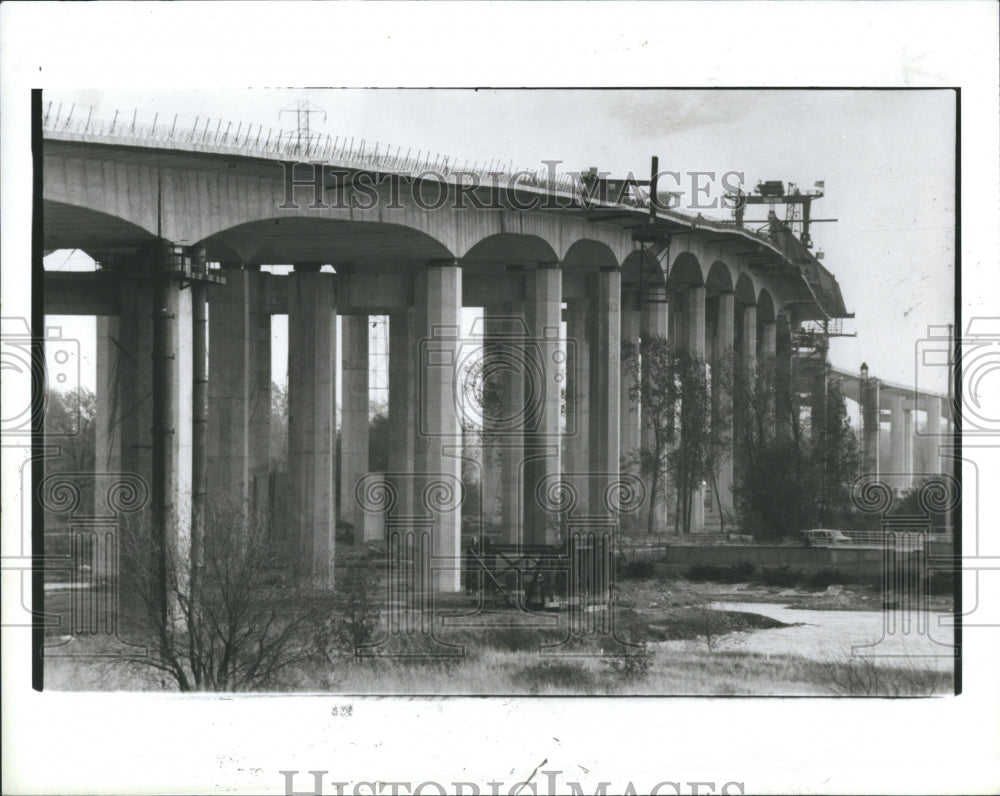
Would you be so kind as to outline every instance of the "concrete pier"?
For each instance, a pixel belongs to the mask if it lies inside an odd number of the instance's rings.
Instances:
[[[389,427],[391,442],[389,451],[389,479],[396,491],[397,501],[394,511],[397,516],[408,517],[414,514],[413,480],[402,475],[416,472],[415,453],[417,418],[416,389],[416,365],[418,353],[414,329],[414,311],[409,309],[391,314],[389,321]]]
[[[684,308],[684,321],[685,325],[684,346],[689,355],[704,360],[706,355],[705,292],[704,286],[698,285],[693,285],[688,287],[685,293]]]
[[[621,457],[626,468],[633,471],[637,470],[639,451],[641,443],[639,402],[633,399],[632,392],[637,383],[632,374],[622,373],[620,383],[620,399],[619,403],[621,411],[620,434]],[[622,286],[621,303],[621,345],[629,344],[638,347],[640,343],[642,324],[640,298],[637,285],[631,284]]]
[[[417,386],[417,401],[419,426],[416,446],[417,488],[422,491],[415,502],[418,511],[432,520],[431,549],[433,556],[441,560],[441,567],[432,572],[436,591],[460,591],[461,476],[461,448],[462,432],[454,394],[456,369],[461,333],[462,270],[454,260],[435,260],[424,266],[416,275],[415,296],[415,334],[420,352]]]
[[[209,288],[209,403],[208,482],[215,510],[238,513],[245,522],[260,522],[266,513],[264,504],[267,494],[268,453],[270,413],[270,319],[265,302],[262,274],[239,264],[229,264],[224,269],[226,283]]]
[[[542,544],[555,539],[557,518],[549,515],[543,502],[537,498],[537,489],[549,476],[557,476],[561,471],[560,411],[562,383],[559,378],[560,346],[560,328],[562,312],[562,274],[557,263],[538,263],[536,270],[525,273],[525,305],[529,337],[525,361],[530,374],[525,381],[525,404],[529,409],[524,436],[525,455],[524,478],[524,541],[528,544]]]
[[[340,487],[340,519],[352,526],[355,541],[379,541],[363,538],[364,513],[355,496],[357,483],[369,470],[369,317],[365,315],[346,315],[341,317],[341,372],[342,376]]]
[[[620,448],[619,440],[620,382],[620,369],[617,365],[621,330],[621,275],[618,268],[604,267],[593,277],[592,295],[593,301],[591,329],[593,336],[590,348],[590,469],[593,474],[592,485],[594,490],[590,496],[590,514],[605,514],[608,509],[605,497],[606,490],[618,479]]]
[[[733,402],[732,394],[735,363],[734,357],[735,333],[735,296],[731,293],[720,293],[717,297],[717,306],[715,332],[713,337],[712,366],[713,377],[712,388],[713,423],[726,424],[721,433],[732,442],[734,433]],[[731,514],[733,510],[734,458],[731,452],[721,460],[717,476],[718,500],[726,514]]]
[[[334,537],[334,418],[336,331],[334,303],[334,275],[320,272],[320,264],[297,264],[289,282],[288,433],[288,463],[292,492],[293,527],[289,535],[289,557],[294,572],[317,588],[333,587],[335,546]]]

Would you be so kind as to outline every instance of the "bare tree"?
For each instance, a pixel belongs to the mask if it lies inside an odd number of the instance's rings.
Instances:
[[[649,508],[646,531],[651,534],[654,530],[656,511],[668,467],[667,455],[676,438],[676,410],[679,397],[679,386],[674,374],[675,356],[665,336],[643,337],[640,346],[626,340],[622,345],[622,369],[631,377],[630,400],[640,405],[643,422],[650,431],[649,444],[643,445],[638,450],[640,472],[649,476]]]
[[[719,470],[731,442],[729,429],[732,401],[719,399],[731,391],[731,372],[724,366],[717,366],[710,378],[705,360],[673,347],[663,336],[652,336],[642,340],[639,347],[627,340],[622,347],[622,367],[633,378],[629,398],[640,405],[643,421],[650,432],[647,443],[638,450],[640,470],[649,476],[650,505],[647,524],[649,534],[654,530],[656,510],[664,482],[669,478],[674,484],[677,500],[675,526],[679,532],[689,533],[692,526],[694,495],[702,480],[709,480],[717,487]]]
[[[157,542],[142,523],[126,528],[122,545],[123,579],[122,590],[139,610],[134,630],[149,652],[146,656],[127,660],[128,665],[153,669],[169,677],[180,691],[242,691],[275,686],[287,671],[319,654],[318,644],[324,633],[324,597],[308,593],[298,586],[276,559],[267,538],[266,523],[256,516],[245,525],[233,506],[215,505],[207,510],[205,538],[197,546],[198,561],[192,561],[186,547],[174,539],[164,544]]]

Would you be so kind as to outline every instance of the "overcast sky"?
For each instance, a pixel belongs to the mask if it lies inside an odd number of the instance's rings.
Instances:
[[[44,99],[79,117],[92,105],[94,118],[131,118],[134,109],[149,120],[157,112],[161,121],[192,124],[197,117],[241,123],[295,129],[295,114],[280,112],[304,98],[327,111],[310,117],[313,131],[448,155],[460,162],[511,161],[522,168],[541,169],[543,160],[561,160],[566,171],[596,167],[617,174],[648,175],[650,155],[659,155],[661,170],[743,172],[748,190],[763,179],[796,183],[805,190],[824,180],[826,196],[813,205],[813,217],[838,219],[837,223],[815,223],[811,236],[840,284],[848,310],[857,316],[844,327],[858,337],[833,340],[830,358],[834,365],[854,371],[866,360],[875,376],[911,385],[914,379],[914,346],[929,326],[953,322],[955,97],[951,91],[531,90],[315,90],[257,89],[242,91],[126,92],[46,92]],[[945,391],[944,373],[930,383],[921,372],[921,387]],[[764,218],[764,207],[748,208],[747,218]]]

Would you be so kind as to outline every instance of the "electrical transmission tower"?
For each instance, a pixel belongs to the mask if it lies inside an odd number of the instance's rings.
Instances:
[[[296,137],[296,152],[306,154],[310,151],[313,135],[310,128],[310,115],[315,114],[322,114],[322,121],[326,122],[327,114],[324,109],[307,100],[301,100],[281,110],[278,117],[286,113],[295,113],[297,126]]]

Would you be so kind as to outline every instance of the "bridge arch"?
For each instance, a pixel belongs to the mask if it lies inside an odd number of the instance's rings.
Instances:
[[[726,264],[720,261],[715,261],[710,268],[705,281],[706,290],[710,293],[732,293],[734,289],[731,270]]]
[[[349,221],[323,218],[291,217],[253,221],[220,231],[200,241],[206,248],[209,259],[223,261],[234,256],[241,262],[249,264],[312,262],[328,263],[349,262],[364,270],[381,271],[393,268],[419,265],[435,259],[453,259],[457,255],[441,241],[429,234],[409,227],[379,222]]]
[[[148,226],[149,219],[130,218],[114,213],[97,210],[85,205],[45,200],[43,204],[44,229],[43,244],[45,249],[81,249],[98,260],[100,254],[115,251],[131,251],[146,245],[157,238],[154,218],[152,226]]]
[[[666,277],[663,266],[658,259],[647,251],[637,249],[627,255],[622,264],[622,283],[630,282],[647,286],[662,286],[666,284]]]
[[[759,293],[756,304],[757,306],[757,319],[758,323],[775,323],[776,319],[775,304],[772,296],[767,288],[762,288]]]
[[[592,239],[582,238],[573,242],[568,248],[563,256],[562,263],[564,269],[593,270],[606,267],[614,267],[619,265],[619,260],[615,253],[607,243]]]
[[[756,290],[752,280],[745,272],[740,274],[736,281],[734,289],[735,301],[737,305],[748,306],[756,306]]]
[[[683,252],[675,259],[669,270],[667,281],[668,290],[680,290],[688,287],[704,285],[703,270],[697,258],[689,252]]]

